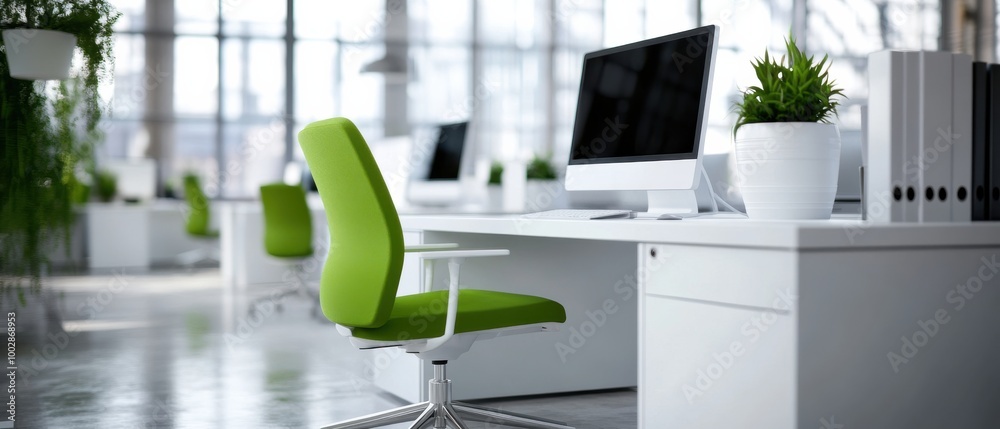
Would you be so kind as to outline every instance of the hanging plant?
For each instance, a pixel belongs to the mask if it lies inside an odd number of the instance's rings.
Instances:
[[[79,185],[75,175],[79,165],[93,174],[93,145],[102,138],[98,127],[103,111],[97,85],[111,77],[113,69],[113,26],[120,15],[107,0],[64,1],[60,0],[1,0],[0,5],[0,29],[41,29],[62,31],[74,35],[82,59],[73,78],[57,84],[11,78],[6,49],[0,57],[0,285],[3,289],[1,301],[13,285],[22,303],[24,299],[23,279],[28,278],[33,291],[39,290],[41,274],[47,263],[46,254],[53,243],[68,241],[68,231],[73,218],[72,198]]]

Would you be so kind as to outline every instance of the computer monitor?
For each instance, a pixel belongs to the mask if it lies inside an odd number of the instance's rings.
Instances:
[[[704,205],[704,185],[698,193],[703,174],[701,165],[719,27],[711,25],[691,30],[585,54],[575,122],[565,184],[567,190],[645,190],[648,194],[649,214],[697,212]]]
[[[437,126],[436,137],[429,141],[434,143],[428,146],[426,141],[421,144],[419,138],[414,148],[414,159],[423,161],[415,165],[410,177],[407,192],[408,200],[416,204],[433,205],[446,205],[456,203],[461,199],[462,191],[461,181],[465,163],[464,159],[468,122],[451,123]]]
[[[155,160],[143,158],[144,159],[111,159],[103,163],[103,167],[114,174],[117,179],[116,193],[126,202],[145,202],[152,201],[156,196],[156,184],[157,166]]]

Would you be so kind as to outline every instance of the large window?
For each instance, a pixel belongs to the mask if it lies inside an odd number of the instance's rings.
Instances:
[[[382,79],[379,75],[358,73],[362,65],[380,56],[385,48],[377,28],[386,19],[384,1],[332,2],[321,0],[172,0],[116,0],[115,5],[124,13],[116,28],[116,78],[114,86],[104,89],[105,98],[111,100],[111,117],[104,123],[107,137],[101,156],[116,157],[158,157],[163,182],[177,186],[183,173],[198,173],[210,197],[254,197],[260,184],[282,179],[285,162],[297,156],[292,134],[308,122],[337,115],[354,118],[366,136],[377,138],[382,135]],[[287,19],[291,7],[294,19]]]
[[[832,74],[848,95],[838,119],[848,133],[860,126],[860,105],[866,102],[866,54],[883,48],[936,49],[940,22],[938,2],[930,0],[674,0],[405,0],[353,0],[116,0],[124,15],[116,27],[116,84],[102,91],[112,102],[113,117],[106,123],[108,157],[152,155],[160,159],[164,179],[178,184],[180,175],[190,170],[202,175],[212,196],[246,197],[255,195],[260,183],[281,179],[286,160],[302,160],[293,135],[307,123],[332,116],[350,116],[373,144],[392,134],[418,135],[440,123],[473,120],[472,136],[482,160],[551,154],[558,164],[567,159],[583,55],[587,52],[714,23],[722,28],[711,105],[706,152],[719,153],[731,150],[732,107],[741,89],[755,81],[749,62],[766,48],[783,55],[783,37],[796,28],[809,53],[828,53],[833,61]],[[401,80],[376,73],[360,73],[364,65],[402,51],[411,72]]]

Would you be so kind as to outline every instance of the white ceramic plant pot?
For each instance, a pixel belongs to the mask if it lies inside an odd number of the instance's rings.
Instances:
[[[77,40],[75,35],[59,31],[35,29],[9,29],[2,32],[6,56],[11,77],[27,80],[59,80],[68,78],[75,46]]]
[[[742,195],[748,215],[751,219],[830,219],[837,188],[840,156],[840,136],[836,125],[819,123],[789,122],[785,123],[759,123],[743,125],[737,131],[735,141],[736,166]]]

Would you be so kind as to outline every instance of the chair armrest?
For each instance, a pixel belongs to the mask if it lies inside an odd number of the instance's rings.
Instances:
[[[349,337],[349,339],[352,335],[352,328],[338,324],[335,324],[336,328],[339,334],[340,334],[345,337]]]
[[[423,244],[404,246],[404,252],[418,252],[431,251],[445,249],[453,249],[458,247],[458,243],[433,243],[429,244]]]
[[[510,254],[509,249],[484,249],[480,250],[455,250],[430,252],[420,255],[427,262],[434,259],[448,258],[449,272],[449,288],[445,330],[442,336],[427,339],[426,343],[420,347],[408,348],[407,352],[425,352],[433,350],[448,342],[454,336],[459,296],[459,280],[460,268],[462,261],[466,257],[506,256]],[[432,273],[428,279],[432,279]]]
[[[411,252],[424,259],[460,259],[470,257],[506,256],[510,254],[509,249],[470,249],[466,250],[447,250],[423,252]]]

